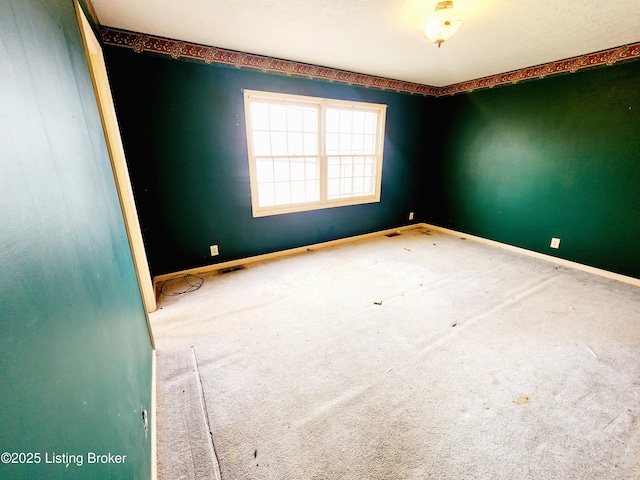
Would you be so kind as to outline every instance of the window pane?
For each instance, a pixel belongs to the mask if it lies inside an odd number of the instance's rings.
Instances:
[[[326,132],[340,132],[340,120],[339,111],[335,109],[326,109]]]
[[[339,153],[339,135],[336,133],[326,133],[326,153],[329,155],[333,155]]]
[[[340,141],[339,152],[341,154],[347,154],[352,153],[351,146],[351,135],[342,133],[341,135],[340,133],[339,143]]]
[[[289,158],[275,158],[274,161],[274,178],[276,182],[282,182],[289,181],[290,177],[289,162]]]
[[[365,153],[364,150],[364,135],[358,134],[354,134],[352,137],[352,153],[361,154]]]
[[[316,180],[320,178],[319,171],[319,158],[306,158],[306,170],[305,175],[307,180]]]
[[[353,111],[353,133],[363,134],[365,130],[365,112],[359,111]]]
[[[268,104],[252,102],[251,105],[251,122],[253,130],[269,130],[269,108]]]
[[[372,112],[366,112],[365,115],[365,133],[374,135],[376,134],[377,118],[377,114]]]
[[[343,178],[341,181],[341,197],[347,197],[351,196],[352,188],[352,180],[349,176],[349,178]]]
[[[295,131],[296,132],[303,132],[302,124],[303,120],[302,111],[302,107],[289,106],[287,109],[287,125],[286,127],[289,132]]]
[[[361,177],[354,177],[353,180],[353,195],[356,196],[362,196],[364,193],[364,179]]]
[[[352,130],[352,110],[340,110],[340,124],[339,131],[342,133],[350,133]]]
[[[261,207],[266,207],[275,205],[274,183],[259,183],[258,186],[258,202]]]
[[[363,153],[375,153],[375,137],[372,135],[365,135],[364,140],[364,144]]]
[[[275,205],[283,205],[291,203],[290,186],[290,182],[279,182],[275,184]]]
[[[306,181],[292,181],[290,185],[291,185],[291,202],[296,203],[302,203],[306,201]]]
[[[271,130],[286,131],[286,107],[279,105],[273,105],[273,104],[269,106],[269,110],[270,116],[269,115],[270,124],[269,126]]]
[[[364,172],[365,176],[372,176],[374,175],[374,171],[375,161],[371,157],[367,157],[364,161]]]
[[[344,177],[350,177],[353,175],[352,162],[352,158],[350,157],[344,157],[343,159],[342,157],[341,168],[341,176]]]
[[[303,145],[303,137],[302,133],[290,132],[288,135],[288,155],[300,155],[304,154]]]
[[[328,179],[327,184],[327,198],[330,199],[334,199],[339,198],[340,192],[340,180],[338,179]]]
[[[292,181],[298,181],[305,180],[305,158],[293,158],[290,162],[290,173]]]
[[[318,132],[318,109],[312,108],[304,108],[303,113],[303,132]]]
[[[303,152],[306,155],[318,155],[318,137],[317,133],[304,133],[303,137],[304,141]]]
[[[271,135],[272,155],[285,155],[288,153],[287,134],[284,132],[272,132]]]
[[[269,157],[269,159],[257,159],[256,163],[256,167],[257,181],[260,183],[267,182],[271,182],[274,180],[273,175],[273,166],[272,161]]]
[[[364,159],[361,157],[356,157],[354,160],[353,172],[353,176],[356,177],[360,177],[364,176]]]
[[[335,178],[339,178],[340,176],[340,159],[335,157],[328,158],[327,175],[328,179]]]
[[[262,156],[271,155],[271,147],[270,136],[269,132],[265,131],[254,131],[253,135],[253,139],[254,155],[258,156]]]
[[[310,202],[315,201],[320,201],[320,184],[319,180],[306,180],[306,196],[307,194],[306,200]]]

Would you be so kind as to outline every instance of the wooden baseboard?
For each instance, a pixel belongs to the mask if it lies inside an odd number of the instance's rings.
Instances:
[[[496,241],[425,223],[418,223],[340,239],[263,254],[194,268],[157,276],[153,279],[157,290],[161,283],[171,278],[189,274],[196,275],[209,273],[246,264],[264,261],[307,251],[339,245],[369,238],[377,237],[396,232],[400,232],[418,228],[424,228],[443,233],[459,236],[463,236],[467,239],[490,245],[532,257],[545,260],[559,265],[579,270],[640,287],[640,279],[616,273],[526,249],[506,244]]]
[[[251,263],[259,262],[312,250],[348,243],[369,238],[372,238],[396,232],[400,232],[412,229],[419,228],[421,224],[414,224],[350,237],[349,237],[293,248],[270,253],[253,256],[189,269],[169,274],[160,275],[153,278],[156,286],[156,291],[159,284],[171,278],[189,274],[195,275],[204,274]]]
[[[467,239],[490,245],[532,257],[544,260],[563,266],[579,270],[640,287],[640,279],[616,273],[606,270],[582,264],[572,261],[533,251],[492,240],[437,226],[423,223],[420,226],[439,232],[458,236],[462,236]]]

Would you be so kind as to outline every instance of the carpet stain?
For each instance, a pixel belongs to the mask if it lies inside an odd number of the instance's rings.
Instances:
[[[238,453],[239,453],[237,448],[232,448],[229,452],[229,456],[230,460],[234,462],[238,460]]]
[[[513,402],[519,405],[523,405],[527,404],[531,402],[531,398],[529,395],[521,394],[518,398],[515,402]]]

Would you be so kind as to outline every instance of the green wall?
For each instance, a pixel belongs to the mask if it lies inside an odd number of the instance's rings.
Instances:
[[[435,99],[303,78],[299,78],[147,54],[138,54],[128,49],[106,46],[105,53],[145,241],[154,275],[381,230],[407,224],[409,211],[416,211],[416,218],[425,213],[418,208],[424,187],[422,181],[435,158],[430,153],[431,129],[427,127],[436,121]],[[388,104],[382,182],[382,202],[258,218],[252,218],[242,88]],[[213,244],[219,245],[220,255],[211,258],[208,247]]]
[[[141,409],[150,410],[152,354],[149,334],[75,14],[71,0],[0,0],[0,207],[0,370],[2,374],[0,401],[0,452],[39,454],[40,463],[0,463],[0,479],[149,479],[151,472],[151,434],[143,428]],[[122,464],[88,464],[88,453],[127,455]],[[63,459],[62,454],[82,456],[82,466],[73,458],[69,465],[49,462]],[[35,456],[16,457],[18,461],[39,459]]]
[[[431,219],[436,223],[457,230],[635,277],[640,277],[640,62],[635,61],[594,69],[439,99],[444,118],[443,140],[441,153],[443,209]],[[552,236],[562,239],[559,251],[549,248]]]

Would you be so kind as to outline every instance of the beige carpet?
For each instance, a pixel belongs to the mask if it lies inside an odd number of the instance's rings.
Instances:
[[[158,468],[160,480],[219,478],[224,480],[265,479],[640,479],[640,292],[639,288],[449,235],[417,229],[390,238],[385,236],[248,266],[245,270],[208,276],[201,289],[179,297],[164,297],[151,319],[158,349]]]

